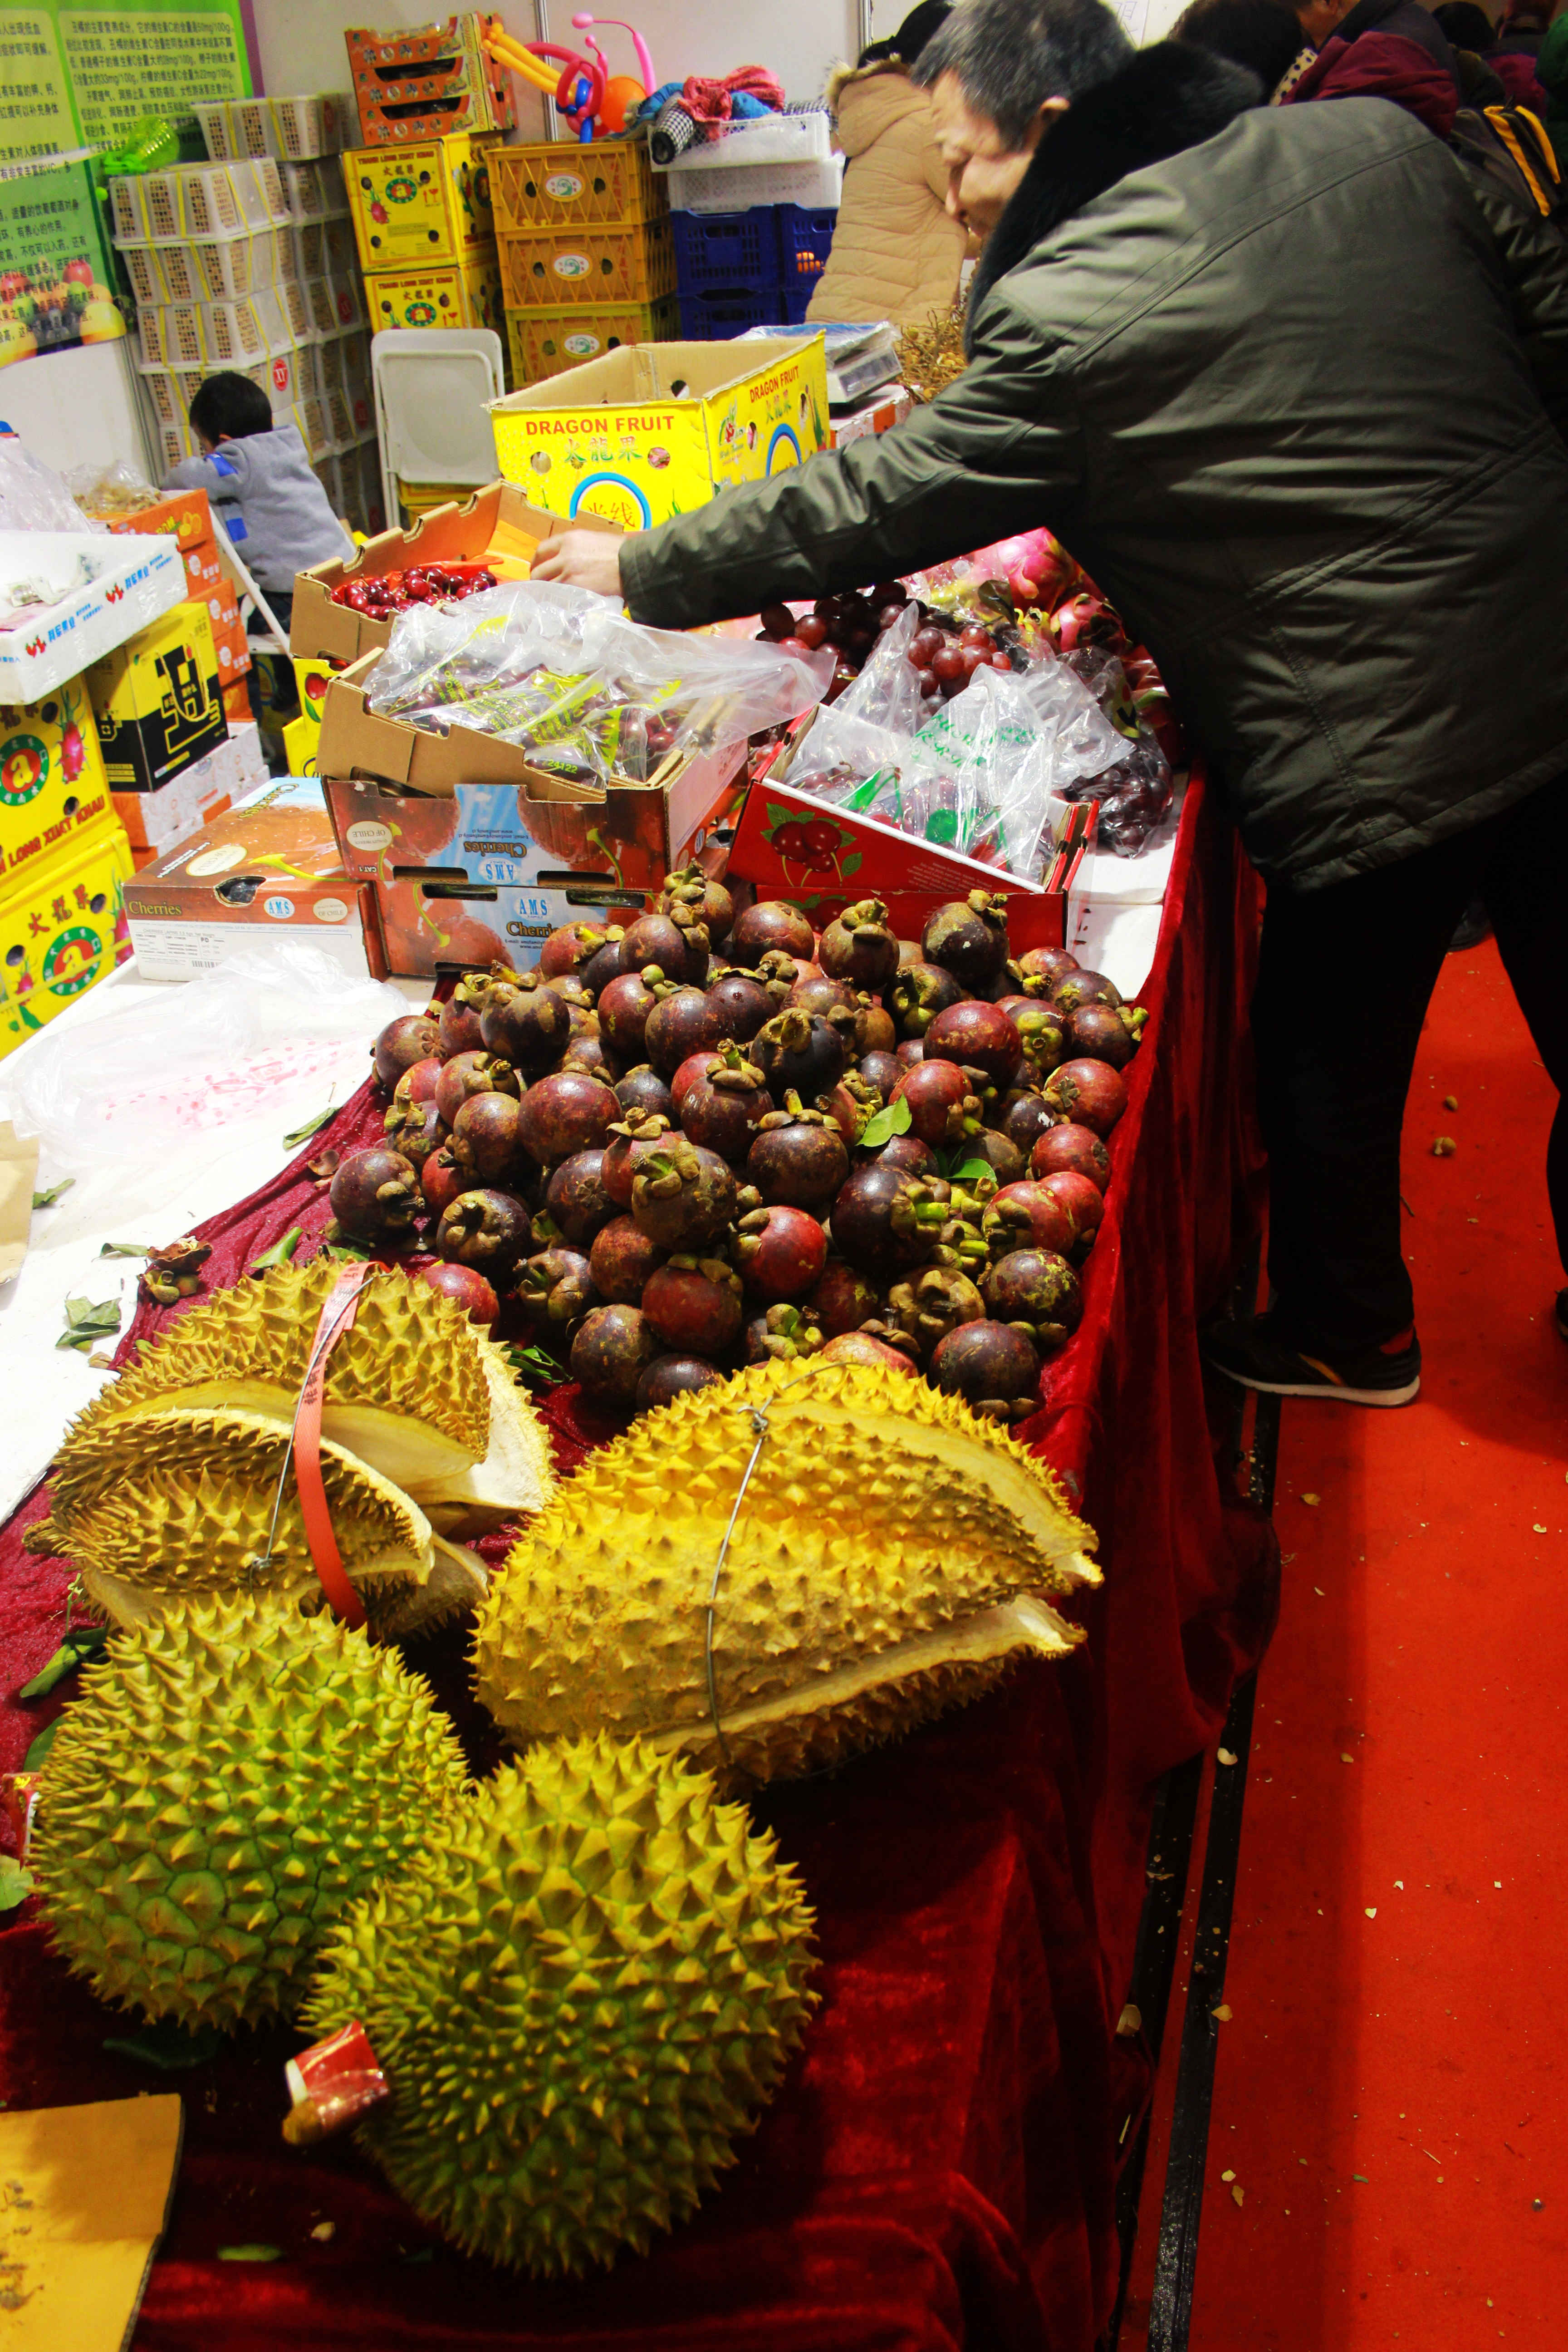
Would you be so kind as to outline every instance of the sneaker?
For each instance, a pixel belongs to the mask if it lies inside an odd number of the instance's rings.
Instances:
[[[1420,1385],[1420,1349],[1414,1329],[1382,1346],[1331,1356],[1303,1353],[1277,1336],[1267,1315],[1251,1321],[1222,1324],[1205,1335],[1201,1345],[1206,1360],[1226,1377],[1254,1391],[1284,1396],[1319,1398],[1379,1407],[1398,1407],[1415,1399]]]

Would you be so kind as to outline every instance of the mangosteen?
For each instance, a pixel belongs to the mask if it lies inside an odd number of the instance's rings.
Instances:
[[[798,1095],[790,1095],[785,1109],[771,1111],[760,1123],[746,1160],[746,1180],[759,1190],[765,1203],[801,1207],[821,1213],[827,1209],[847,1176],[850,1160],[837,1125],[821,1111],[803,1109]]]
[[[623,933],[619,926],[610,926],[603,935],[602,942],[579,969],[579,975],[586,988],[596,996],[622,969],[620,951]]]
[[[1047,1248],[1030,1246],[1011,1251],[998,1259],[985,1275],[982,1286],[986,1315],[1008,1326],[1028,1325],[1028,1336],[1047,1353],[1059,1349],[1079,1327],[1083,1312],[1079,1279],[1062,1255]]]
[[[419,1278],[430,1288],[465,1309],[469,1322],[486,1330],[492,1328],[500,1314],[500,1302],[493,1286],[474,1268],[452,1263],[439,1262],[419,1267]]]
[[[659,1000],[675,992],[657,965],[649,964],[644,971],[620,973],[601,991],[596,1003],[601,1034],[614,1051],[631,1061],[639,1060],[644,1051],[647,1020]]]
[[[385,1025],[377,1034],[371,1048],[376,1080],[388,1090],[395,1088],[405,1069],[414,1063],[437,1055],[440,1039],[439,1020],[427,1013],[400,1015]]]
[[[522,1158],[521,1122],[522,1104],[511,1096],[491,1092],[474,1095],[460,1106],[451,1131],[451,1157],[466,1171],[471,1186],[508,1182]]]
[[[858,1006],[857,992],[846,982],[818,973],[796,981],[791,987],[787,1003],[828,1018],[840,1016],[837,1025],[844,1026],[852,1024]]]
[[[541,948],[538,969],[542,978],[548,979],[563,974],[579,974],[605,940],[605,932],[584,923],[573,923],[559,927],[548,934]]]
[[[400,1104],[395,1098],[386,1113],[384,1124],[387,1145],[406,1159],[416,1169],[422,1171],[427,1160],[447,1142],[448,1131],[433,1101],[417,1104]],[[510,1099],[494,1096],[496,1101]]]
[[[494,1091],[519,1097],[522,1090],[519,1075],[509,1061],[484,1051],[467,1050],[445,1063],[436,1092],[436,1105],[444,1122],[451,1128],[461,1105],[470,1095]]]
[[[641,972],[647,966],[656,965],[667,979],[678,983],[700,983],[706,972],[709,952],[709,936],[700,922],[683,927],[668,913],[644,913],[628,927],[621,942],[620,960],[623,973]]]
[[[814,962],[774,950],[764,955],[756,969],[756,977],[768,994],[773,1011],[783,1010],[789,1001],[795,988],[811,980],[826,977]]]
[[[816,938],[810,922],[801,909],[784,900],[757,901],[736,917],[728,939],[728,956],[731,962],[754,971],[769,951],[780,951],[803,961],[812,958]]]
[[[643,1370],[637,1383],[635,1402],[638,1413],[670,1403],[679,1395],[722,1383],[728,1376],[716,1366],[697,1356],[668,1353],[657,1357]]]
[[[410,1108],[433,1104],[443,1065],[437,1056],[430,1055],[409,1065],[398,1079],[393,1092],[393,1107]]]
[[[342,1160],[331,1181],[330,1201],[333,1217],[342,1233],[367,1243],[384,1245],[400,1243],[408,1237],[423,1199],[416,1170],[400,1151],[374,1145]]]
[[[825,971],[833,978],[850,982],[857,989],[879,990],[889,982],[899,969],[899,941],[888,922],[886,907],[874,898],[847,906],[823,931],[816,953]]]
[[[425,1208],[438,1218],[456,1197],[468,1188],[470,1179],[451,1154],[449,1145],[444,1145],[426,1160],[420,1171],[421,1192]]]
[[[847,1077],[816,1098],[815,1108],[836,1124],[847,1150],[855,1145],[866,1118],[879,1106],[879,1098],[867,1087],[857,1072],[851,1072]],[[788,1108],[794,1097],[786,1092],[784,1108]]]
[[[1075,1170],[1057,1170],[1037,1180],[1042,1189],[1049,1193],[1068,1213],[1074,1226],[1074,1238],[1068,1254],[1080,1262],[1091,1245],[1104,1216],[1104,1198],[1092,1180]]]
[[[741,1281],[726,1261],[679,1254],[655,1271],[646,1284],[641,1301],[642,1313],[662,1343],[671,1349],[715,1358],[728,1354],[741,1339],[743,1319]]]
[[[1096,1003],[1113,1008],[1120,1006],[1122,999],[1114,983],[1104,974],[1083,968],[1077,968],[1062,975],[1052,988],[1051,1000],[1062,1012],[1070,1013],[1085,1004]]]
[[[612,1125],[602,1159],[601,1181],[611,1202],[622,1209],[630,1208],[633,1176],[637,1160],[657,1148],[662,1148],[663,1138],[671,1131],[671,1122],[659,1113],[644,1118],[629,1117]]]
[[[878,1282],[886,1282],[928,1261],[935,1247],[942,1214],[921,1221],[913,1193],[916,1180],[904,1171],[879,1161],[853,1170],[832,1203],[831,1223],[835,1246],[852,1266]]]
[[[894,1100],[907,1101],[910,1114],[910,1132],[933,1148],[957,1142],[980,1132],[983,1123],[983,1100],[969,1072],[952,1061],[929,1060],[905,1072],[894,1092]]]
[[[593,1281],[589,1260],[579,1251],[556,1244],[528,1257],[518,1274],[514,1296],[532,1339],[546,1344],[569,1339],[586,1314],[602,1302]]]
[[[1003,974],[1008,957],[1006,898],[975,889],[964,900],[947,903],[936,910],[924,926],[921,940],[922,956],[952,973],[965,988],[983,990]]]
[[[643,1063],[634,1066],[615,1082],[614,1089],[625,1118],[635,1119],[638,1116],[660,1115],[674,1124],[674,1102],[668,1087],[648,1064]]]
[[[877,1154],[877,1164],[901,1170],[912,1176],[926,1179],[937,1178],[940,1165],[935,1150],[916,1135],[907,1131],[891,1138]]]
[[[979,1134],[968,1139],[965,1148],[965,1158],[982,1160],[990,1170],[999,1187],[1017,1181],[1024,1174],[1026,1162],[1023,1151],[1001,1131],[993,1128],[985,1128]]]
[[[480,1012],[481,1036],[488,1050],[504,1057],[519,1069],[536,1075],[554,1067],[564,1053],[572,1034],[569,1008],[560,996],[531,973],[511,980],[492,979]]]
[[[541,1166],[550,1167],[579,1151],[605,1147],[620,1107],[612,1088],[601,1080],[584,1073],[558,1072],[535,1081],[521,1100],[521,1133],[525,1149]]]
[[[836,1028],[823,1016],[788,1007],[767,1022],[751,1044],[751,1058],[761,1067],[775,1102],[782,1105],[788,1091],[810,1100],[831,1090],[840,1080],[847,1060],[844,1044]]]
[[[679,1135],[671,1135],[663,1144],[636,1162],[630,1211],[641,1230],[662,1247],[673,1251],[694,1251],[717,1239],[734,1216],[737,1191],[734,1176],[721,1157]]]
[[[531,1216],[522,1202],[509,1191],[479,1187],[460,1193],[443,1213],[436,1234],[437,1254],[449,1262],[469,1265],[483,1273],[498,1290],[504,1288],[531,1244]]]
[[[876,1049],[863,1055],[858,1064],[859,1073],[868,1085],[874,1087],[884,1102],[889,1099],[903,1072],[903,1066],[891,1050]]]
[[[773,1113],[762,1072],[731,1043],[682,1094],[679,1123],[688,1139],[738,1164],[745,1160],[754,1135]]]
[[[741,1219],[734,1249],[748,1293],[772,1302],[798,1298],[812,1289],[823,1272],[826,1255],[826,1234],[819,1220],[799,1208],[773,1205],[753,1210]]]
[[[601,1037],[590,1036],[574,1037],[560,1065],[563,1073],[571,1072],[592,1076],[612,1087],[624,1066],[619,1059],[607,1051]]]
[[[938,1013],[963,1001],[964,991],[956,977],[939,965],[922,961],[900,969],[888,989],[888,1002],[905,1038],[920,1039]]]
[[[711,1007],[702,988],[685,984],[659,1001],[647,1016],[644,1032],[644,1049],[651,1064],[663,1075],[671,1076],[691,1054],[704,1050],[717,1051],[727,1040],[727,1033],[718,1012]]]
[[[551,1174],[545,1191],[545,1211],[568,1243],[585,1248],[598,1231],[616,1214],[616,1205],[606,1192],[601,1173],[605,1152],[601,1149],[592,1149],[575,1153],[557,1165]]]
[[[617,1304],[595,1307],[585,1317],[572,1343],[569,1363],[570,1371],[591,1401],[601,1405],[627,1408],[635,1404],[641,1376],[660,1351],[656,1335],[637,1307]]]
[[[1065,1119],[1057,1121],[1031,1148],[1030,1174],[1042,1179],[1058,1171],[1070,1171],[1087,1177],[1103,1195],[1110,1179],[1110,1158],[1101,1137],[1089,1128]]]
[[[464,1052],[479,1050],[483,1045],[479,1025],[479,1012],[489,980],[481,975],[465,974],[458,981],[452,995],[442,1007],[439,1019],[437,1053],[443,1063]]]
[[[897,1026],[890,1013],[879,1003],[863,995],[857,1004],[852,1039],[854,1052],[862,1058],[871,1053],[893,1054],[898,1041]]]
[[[1047,1101],[1076,1123],[1089,1127],[1103,1139],[1109,1135],[1125,1110],[1128,1097],[1125,1082],[1115,1069],[1103,1061],[1080,1058],[1063,1063],[1047,1079],[1044,1091]]]
[[[999,1131],[1015,1144],[1026,1161],[1037,1139],[1058,1124],[1058,1117],[1036,1087],[1026,1087],[1010,1090],[993,1112]]]
[[[1041,1083],[1058,1066],[1068,1049],[1066,1043],[1066,1018],[1054,1004],[1035,1005],[1018,1014],[1015,1025],[1020,1037],[1026,1082]]]
[[[883,1342],[863,1329],[839,1335],[828,1340],[822,1350],[820,1361],[859,1365],[918,1376],[918,1366],[909,1354]]]
[[[1044,983],[1045,992],[1048,994],[1064,974],[1079,968],[1078,959],[1064,949],[1033,949],[1026,951],[1014,961],[1011,967],[1012,973],[1029,993],[1036,993],[1026,984],[1031,982]]]
[[[629,1214],[614,1218],[595,1235],[589,1253],[589,1265],[595,1287],[605,1302],[637,1305],[649,1276],[664,1260],[666,1253],[647,1238]]]
[[[593,1016],[596,1002],[595,994],[585,988],[580,978],[574,972],[550,976],[540,975],[541,984],[565,1003],[574,1016],[574,1034],[596,1034],[597,1024]]]
[[[980,1070],[994,1087],[1010,1085],[1023,1053],[1019,1031],[1000,1007],[971,999],[942,1010],[934,1016],[923,1033],[923,1067],[941,1060]]]
[[[688,1056],[669,1077],[668,1087],[673,1106],[672,1118],[678,1120],[681,1105],[691,1086],[706,1076],[708,1071],[720,1060],[720,1048],[704,1048]]]
[[[685,907],[705,927],[712,942],[721,940],[731,929],[734,918],[733,903],[731,892],[722,882],[711,878],[699,865],[691,864],[669,875],[657,902],[657,911],[673,914],[677,907]]]
[[[1139,1037],[1124,1017],[1125,1008],[1114,1008],[1096,1001],[1080,1005],[1067,1015],[1066,1045],[1068,1055],[1100,1060],[1119,1070],[1127,1066],[1137,1047]]]
[[[1030,1246],[1061,1254],[1072,1248],[1078,1234],[1073,1219],[1056,1196],[1036,1179],[1025,1179],[1004,1185],[985,1206],[982,1214],[982,1228],[994,1257],[1016,1247]]]
[[[1001,1320],[984,1319],[963,1324],[940,1341],[932,1353],[927,1374],[939,1390],[963,1398],[977,1413],[1003,1422],[1025,1419],[1037,1409],[1041,1359],[1033,1339]]]
[[[915,1341],[923,1360],[945,1335],[962,1325],[983,1319],[986,1309],[980,1291],[970,1278],[955,1266],[931,1265],[894,1285],[888,1295],[888,1315],[894,1326]]]
[[[706,991],[710,1012],[724,1024],[725,1034],[739,1043],[747,1044],[776,1009],[766,988],[752,973],[737,971],[726,971]]]
[[[824,1333],[806,1309],[786,1303],[776,1303],[747,1322],[744,1338],[746,1360],[749,1365],[771,1360],[791,1361],[816,1354],[824,1345]]]
[[[900,1043],[896,1051],[896,1057],[902,1070],[916,1067],[923,1061],[924,1054],[923,1043],[919,1039],[910,1039]]]
[[[803,1312],[828,1339],[861,1327],[877,1314],[879,1303],[878,1291],[866,1276],[839,1258],[825,1265],[823,1274],[805,1302]]]

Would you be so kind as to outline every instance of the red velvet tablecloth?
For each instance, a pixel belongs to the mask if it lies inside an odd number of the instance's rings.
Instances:
[[[827,1778],[773,1788],[755,1803],[802,1874],[819,1916],[821,2006],[783,2092],[700,2213],[648,2253],[581,2283],[544,2286],[457,2256],[415,2222],[349,2144],[293,2152],[280,2139],[287,2029],[245,2036],[210,2064],[173,2076],[102,2050],[111,2018],[62,1969],[26,1912],[0,1935],[0,2096],[14,2108],[179,2088],[187,2131],[175,2210],[133,2339],[138,2352],[489,2351],[549,2346],[585,2352],[879,2352],[964,2345],[989,2352],[1089,2352],[1114,2294],[1114,2150],[1148,2088],[1138,2043],[1115,2040],[1141,1906],[1150,1784],[1217,1733],[1233,1680],[1258,1656],[1270,1625],[1276,1557],[1268,1525],[1235,1500],[1206,1420],[1194,1318],[1215,1306],[1255,1217],[1258,1162],[1246,1115],[1245,1003],[1257,930],[1257,890],[1226,824],[1196,782],[1187,796],[1128,1112],[1115,1138],[1109,1214],[1087,1271],[1085,1324],[1049,1372],[1047,1405],[1024,1432],[1076,1480],[1100,1541],[1107,1584],[1085,1609],[1090,1643],[1065,1666],[1028,1665],[994,1696]],[[40,1491],[0,1536],[0,1768],[12,1768],[57,1701],[19,1707],[13,1694],[58,1644],[68,1570],[21,1552],[20,1529],[47,1507]],[[301,1171],[317,1139],[289,1171],[210,1228],[212,1279],[227,1279],[293,1223],[318,1231],[327,1208]],[[484,1722],[463,1696],[462,1635],[451,1632],[413,1655],[453,1705],[479,1768],[490,1751]],[[602,1434],[566,1390],[546,1402],[563,1465]],[[380,1116],[363,1096],[341,1115],[332,1140],[369,1135]],[[222,2263],[218,2249],[261,2242],[280,2251],[267,2266]]]

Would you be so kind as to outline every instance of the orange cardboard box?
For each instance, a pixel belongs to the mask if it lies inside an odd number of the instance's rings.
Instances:
[[[215,535],[207,494],[199,488],[167,493],[153,504],[110,526],[111,533],[143,535],[172,534],[184,555],[205,545],[215,546]]]
[[[206,541],[183,551],[190,596],[205,601],[218,592],[225,577],[215,542]]]
[[[244,676],[222,685],[222,698],[226,719],[232,722],[244,723],[252,721],[254,716],[250,703],[248,688]]]

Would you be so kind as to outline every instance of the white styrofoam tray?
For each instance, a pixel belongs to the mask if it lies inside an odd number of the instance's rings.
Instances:
[[[0,630],[0,700],[32,703],[55,691],[183,600],[187,592],[185,567],[173,537],[0,531],[0,581],[70,564],[79,553],[93,566],[96,576],[56,603],[38,606],[19,626]]]

